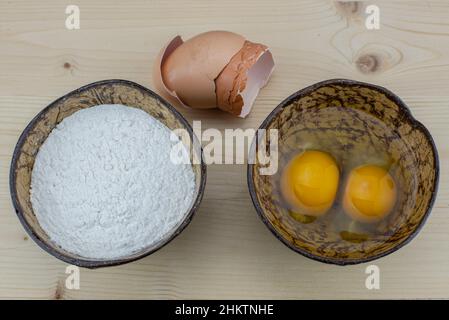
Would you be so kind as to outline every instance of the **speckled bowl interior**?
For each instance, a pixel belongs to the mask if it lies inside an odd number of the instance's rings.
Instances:
[[[190,135],[190,141],[183,141],[188,147],[195,137],[189,124],[174,108],[152,91],[132,82],[123,80],[106,80],[87,85],[63,96],[41,111],[30,123],[25,129],[19,139],[14,152],[10,172],[10,186],[13,204],[20,220],[27,231],[37,244],[52,255],[66,262],[80,266],[92,268],[116,265],[136,260],[148,255],[159,249],[170,241],[186,227],[200,203],[204,190],[206,178],[206,168],[202,160],[201,148],[190,148],[190,158],[199,161],[192,161],[192,166],[195,174],[196,190],[196,197],[184,219],[171,233],[154,245],[132,255],[120,259],[110,260],[98,260],[88,259],[69,253],[53,243],[39,225],[30,202],[30,187],[32,171],[36,154],[54,127],[64,119],[79,110],[102,104],[121,104],[141,109],[157,119],[173,130],[179,128],[186,129]]]
[[[299,223],[289,215],[276,188],[273,177],[260,174],[260,168],[265,167],[256,159],[255,164],[248,165],[248,184],[252,199],[258,213],[266,225],[282,242],[295,251],[318,261],[342,265],[366,262],[386,255],[398,249],[412,239],[421,228],[432,207],[436,194],[439,173],[437,151],[428,130],[420,123],[414,119],[406,106],[396,95],[381,87],[349,80],[330,80],[313,85],[294,94],[281,103],[267,118],[259,128],[264,129],[278,129],[278,148],[280,153],[293,152],[308,139],[312,140],[324,132],[332,135],[333,139],[320,141],[322,148],[331,153],[341,163],[353,161],[354,155],[361,154],[374,153],[378,150],[385,150],[397,164],[398,178],[397,182],[401,189],[401,195],[385,223],[380,225],[381,232],[366,239],[344,239],[330,224],[328,219],[318,219],[311,223]],[[272,142],[267,134],[267,151]],[[253,156],[258,149],[253,142]],[[337,194],[336,206],[342,196]],[[280,159],[279,167],[285,166]]]

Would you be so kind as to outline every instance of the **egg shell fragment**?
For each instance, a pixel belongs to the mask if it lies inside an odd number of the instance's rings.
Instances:
[[[196,36],[186,41],[164,59],[162,66],[162,78],[165,85],[170,91],[175,93],[184,104],[192,107],[206,109],[216,107],[215,80],[234,55],[241,49],[245,40],[243,37],[234,33],[222,31],[211,31]]]
[[[162,66],[167,58],[178,47],[183,44],[183,39],[179,36],[175,36],[167,45],[162,48],[157,57],[155,61],[155,65],[153,69],[153,83],[157,91],[166,99],[173,104],[182,106],[187,107],[177,95],[175,91],[172,91],[168,88],[166,86],[163,80],[162,73]]]
[[[274,62],[271,53],[266,46],[248,41],[243,37],[235,33],[224,31],[210,31],[196,36],[184,42],[179,35],[165,46],[158,55],[153,72],[153,81],[156,88],[164,97],[174,104],[201,109],[219,108],[236,116],[245,117],[249,112],[261,88],[266,84],[274,69]]]
[[[274,61],[272,55],[267,46],[249,41],[246,40],[241,50],[234,56],[215,81],[217,97],[217,107],[240,117],[246,117],[249,113],[254,102],[261,88],[265,86],[274,69]]]

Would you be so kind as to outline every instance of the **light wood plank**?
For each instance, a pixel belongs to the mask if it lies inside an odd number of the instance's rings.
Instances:
[[[329,0],[290,0],[280,1],[258,0],[198,1],[164,0],[113,2],[102,0],[77,0],[81,10],[81,31],[69,31],[64,28],[65,3],[53,0],[0,1],[0,298],[272,298],[449,298],[449,178],[447,165],[449,158],[449,3],[445,1],[375,1],[381,8],[381,31],[368,31],[363,26],[363,4],[339,4]],[[289,250],[273,237],[256,215],[247,191],[245,165],[213,165],[208,168],[207,190],[200,210],[189,227],[175,240],[162,250],[149,257],[128,265],[98,270],[81,270],[81,290],[69,290],[64,287],[66,265],[45,253],[27,237],[11,206],[8,183],[9,164],[14,146],[20,133],[33,116],[54,99],[84,84],[107,78],[125,78],[152,88],[151,75],[152,63],[161,46],[178,33],[186,38],[209,29],[224,29],[238,32],[271,47],[276,60],[276,70],[270,83],[261,93],[250,116],[242,121],[215,111],[180,110],[190,121],[202,120],[204,128],[256,128],[273,108],[291,93],[315,82],[331,78],[350,78],[386,86],[402,97],[416,117],[427,126],[433,135],[440,154],[441,182],[435,207],[426,225],[414,241],[396,253],[375,262],[382,269],[381,291],[370,291],[364,288],[366,264],[341,268],[311,261]],[[377,58],[377,68],[371,69],[365,57]]]

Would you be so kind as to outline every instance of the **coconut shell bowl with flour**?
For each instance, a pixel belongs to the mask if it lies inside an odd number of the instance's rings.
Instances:
[[[338,79],[318,83],[294,93],[273,110],[259,128],[267,130],[265,145],[253,142],[251,151],[254,164],[248,164],[248,185],[251,197],[258,214],[271,232],[289,248],[309,258],[330,264],[345,265],[367,262],[390,254],[411,241],[421,229],[429,215],[436,196],[439,176],[439,166],[437,150],[429,131],[413,117],[408,108],[395,94],[382,87],[350,80]],[[312,219],[306,216],[295,215],[285,206],[282,194],[279,190],[279,176],[286,164],[287,155],[308,149],[317,149],[329,153],[335,158],[340,170],[339,188],[332,206],[325,215]],[[342,208],[344,191],[342,187],[351,169],[365,163],[380,163],[389,168],[397,186],[397,196],[394,207],[382,221],[373,225],[350,221]],[[260,148],[268,154],[272,145],[270,129],[277,129],[278,169],[273,175],[263,175],[260,169],[267,166],[255,156]]]
[[[34,241],[47,252],[59,259],[71,264],[89,268],[94,268],[118,265],[137,260],[146,256],[161,248],[173,239],[188,225],[199,206],[204,192],[206,177],[206,167],[203,161],[201,148],[189,148],[190,158],[200,160],[191,162],[195,178],[195,191],[194,200],[180,223],[167,236],[151,246],[131,255],[119,259],[107,260],[87,259],[68,252],[53,243],[41,227],[34,213],[30,200],[30,188],[32,171],[35,157],[39,149],[55,126],[65,118],[82,109],[104,104],[120,104],[141,109],[164,124],[172,130],[177,129],[185,129],[189,134],[190,141],[183,141],[186,146],[194,145],[199,146],[190,126],[180,113],[164,100],[152,91],[132,82],[124,80],[105,80],[86,85],[59,98],[44,109],[30,122],[21,135],[14,151],[10,171],[10,187],[14,208],[23,226]]]

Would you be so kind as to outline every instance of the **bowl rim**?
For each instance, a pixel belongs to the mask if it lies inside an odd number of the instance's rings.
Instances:
[[[322,81],[315,83],[297,91],[286,98],[275,108],[269,114],[261,124],[258,129],[266,129],[267,125],[287,106],[293,102],[318,89],[324,86],[334,85],[353,86],[359,86],[378,91],[394,102],[414,128],[420,130],[424,135],[430,144],[433,154],[434,161],[433,165],[435,173],[435,178],[431,197],[425,212],[421,220],[413,231],[403,241],[384,252],[368,257],[355,259],[335,258],[319,256],[300,248],[294,246],[280,235],[264,215],[256,194],[253,176],[253,164],[247,164],[247,182],[252,202],[259,217],[275,237],[292,250],[304,256],[313,260],[329,264],[333,264],[341,266],[364,263],[378,259],[388,255],[398,250],[410,242],[417,235],[424,225],[431,211],[435,201],[438,189],[440,168],[439,165],[439,155],[434,141],[428,129],[412,115],[408,106],[395,94],[391,91],[381,86],[355,80],[337,78]],[[254,138],[251,145],[251,154],[254,154],[256,139]]]
[[[203,150],[192,128],[188,122],[179,111],[174,108],[170,103],[151,90],[139,84],[128,80],[118,79],[108,79],[94,82],[87,84],[65,94],[52,102],[44,108],[32,119],[21,133],[14,149],[10,165],[9,180],[10,193],[14,209],[22,225],[30,237],[45,251],[58,259],[70,264],[91,269],[120,265],[141,259],[157,251],[166,245],[179,235],[187,226],[191,221],[194,215],[198,209],[203,197],[206,183],[207,173],[206,166],[203,156]],[[33,228],[27,221],[18,200],[17,191],[15,187],[16,181],[16,166],[20,153],[20,151],[29,133],[45,113],[57,104],[71,96],[99,86],[112,84],[119,84],[140,90],[156,100],[170,111],[185,127],[188,131],[192,141],[199,146],[200,156],[201,177],[198,192],[191,208],[177,228],[173,230],[169,237],[150,250],[141,252],[142,253],[129,258],[125,258],[98,260],[83,258],[70,257],[57,251],[50,246],[36,234]]]

